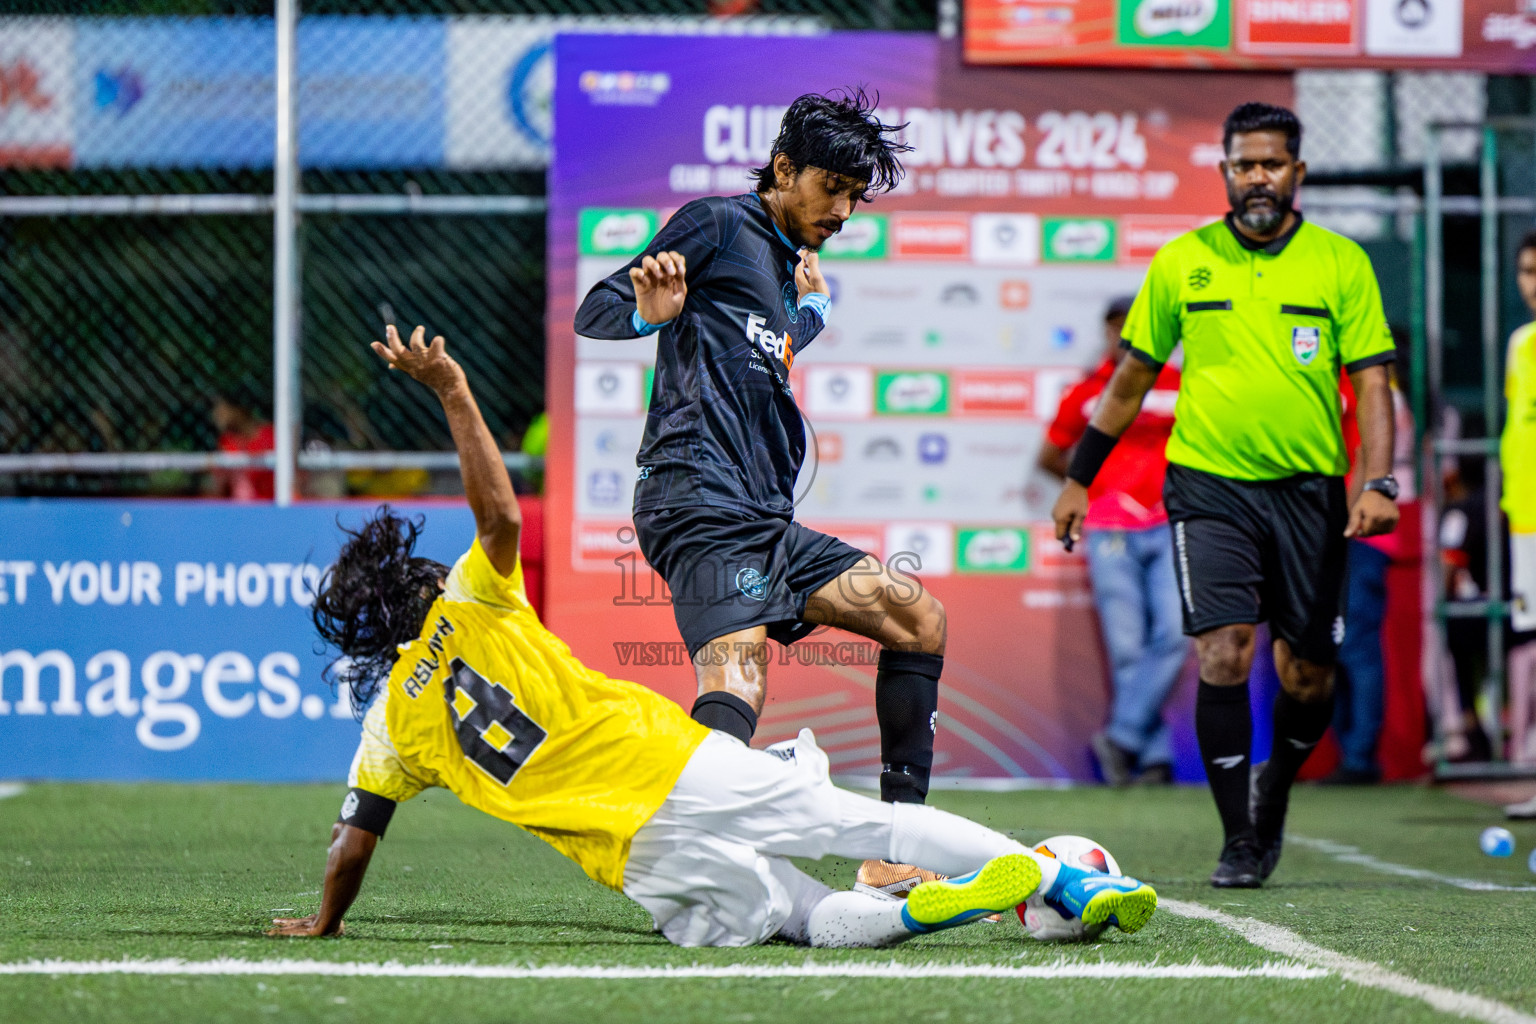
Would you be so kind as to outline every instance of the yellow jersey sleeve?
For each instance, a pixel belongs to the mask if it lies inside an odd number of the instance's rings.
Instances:
[[[1373,365],[1391,361],[1395,356],[1395,344],[1385,313],[1378,280],[1368,256],[1358,244],[1348,241],[1344,253],[1337,320],[1337,341],[1340,361],[1346,372],[1352,373]]]
[[[358,788],[396,802],[402,802],[416,796],[431,784],[412,774],[404,764],[389,736],[387,717],[388,689],[384,688],[366,715],[361,738],[353,759],[348,778],[348,788]]]
[[[1133,353],[1160,366],[1168,361],[1181,337],[1180,283],[1178,269],[1177,244],[1168,244],[1155,255],[1145,280],[1128,314],[1121,338],[1128,343]]]
[[[498,572],[483,549],[477,536],[470,549],[453,565],[444,586],[444,598],[449,601],[480,604],[507,611],[531,610],[526,594],[520,557],[511,575],[504,576]]]

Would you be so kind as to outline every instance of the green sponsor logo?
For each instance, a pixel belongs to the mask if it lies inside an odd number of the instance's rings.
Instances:
[[[1117,42],[1122,45],[1136,46],[1230,48],[1232,31],[1231,0],[1117,0]]]
[[[1028,571],[1030,560],[1030,540],[1026,531],[1014,528],[997,528],[965,529],[957,530],[957,568],[963,572],[990,572],[1007,573]]]
[[[644,387],[643,396],[646,409],[649,410],[653,394],[653,385],[655,374],[655,365],[646,365],[644,369]]]
[[[1116,258],[1116,221],[1103,218],[1046,218],[1043,222],[1043,256],[1049,262],[1110,262]]]
[[[888,254],[888,222],[884,215],[852,215],[844,224],[840,232],[827,240],[819,251],[821,256],[833,259],[885,259]]]
[[[949,379],[946,373],[927,371],[882,372],[877,375],[877,412],[887,414],[910,415],[940,415],[949,412]]]
[[[579,217],[579,250],[581,255],[632,256],[641,252],[657,230],[657,219],[655,211],[636,209],[610,209],[596,208],[581,210]]]

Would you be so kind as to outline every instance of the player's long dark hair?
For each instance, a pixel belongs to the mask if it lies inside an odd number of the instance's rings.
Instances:
[[[443,564],[412,554],[423,523],[397,514],[388,505],[383,505],[357,530],[340,527],[350,537],[320,581],[311,615],[322,641],[344,655],[324,671],[330,685],[349,687],[353,706],[359,716],[388,675],[398,657],[397,647],[417,638],[448,570]]]
[[[875,115],[879,94],[871,96],[858,86],[824,94],[809,93],[795,99],[784,115],[767,164],[751,173],[759,193],[776,187],[773,158],[782,152],[790,158],[797,172],[808,165],[867,181],[869,186],[857,198],[862,202],[896,187],[904,174],[898,155],[912,149],[895,138],[906,125],[884,124]]]

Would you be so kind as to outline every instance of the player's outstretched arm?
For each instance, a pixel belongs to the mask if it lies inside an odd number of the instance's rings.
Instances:
[[[1057,537],[1069,550],[1079,540],[1088,508],[1087,488],[1114,444],[1134,420],[1140,409],[1145,396],[1155,383],[1160,371],[1132,355],[1120,362],[1104,391],[1084,437],[1079,441],[1067,470],[1067,482],[1053,509]]]
[[[1361,481],[1377,479],[1391,474],[1394,445],[1394,415],[1388,368],[1384,365],[1375,365],[1350,374],[1350,380],[1356,396],[1361,445],[1357,474]],[[1395,527],[1400,514],[1395,502],[1375,490],[1362,492],[1353,502],[1345,537],[1365,537],[1391,532]]]
[[[460,365],[446,353],[444,337],[436,336],[428,347],[423,326],[415,327],[408,345],[402,343],[394,324],[386,327],[386,343],[372,342],[372,348],[394,369],[399,369],[432,389],[442,403],[457,450],[466,496],[473,513],[481,546],[498,572],[507,576],[516,568],[521,524],[520,508],[499,449],[482,416]]]
[[[342,934],[344,915],[356,898],[378,840],[377,836],[371,832],[338,822],[334,825],[328,857],[320,912],[303,918],[279,918],[273,920],[273,928],[266,933],[271,936],[309,937]]]

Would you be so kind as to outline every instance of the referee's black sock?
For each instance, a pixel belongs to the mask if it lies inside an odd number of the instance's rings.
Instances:
[[[1252,831],[1249,809],[1249,787],[1252,723],[1247,682],[1234,686],[1215,686],[1202,680],[1199,684],[1195,713],[1195,729],[1209,784],[1220,815],[1227,840]]]
[[[943,665],[943,655],[886,649],[881,652],[877,667],[875,707],[880,730],[883,768],[880,780],[881,799],[887,802],[924,803],[928,792],[933,756],[939,681]]]
[[[1255,822],[1261,840],[1268,842],[1278,838],[1283,826],[1289,791],[1299,771],[1325,733],[1333,719],[1334,701],[1332,694],[1322,700],[1308,703],[1300,701],[1282,689],[1276,696],[1273,708],[1273,732],[1272,751],[1266,768],[1260,779],[1261,809],[1260,820]]]
[[[757,727],[758,715],[746,701],[726,691],[709,691],[698,697],[691,711],[691,718],[708,728],[724,732],[739,739],[749,745]]]

